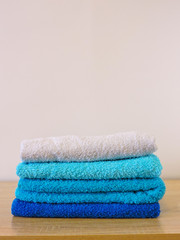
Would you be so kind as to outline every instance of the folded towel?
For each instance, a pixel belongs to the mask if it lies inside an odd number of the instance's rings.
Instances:
[[[163,180],[160,178],[153,178],[151,179],[131,179],[109,180],[55,180],[33,179],[20,179],[18,183],[18,188],[22,190],[35,192],[52,193],[75,193],[108,192],[121,192],[140,191],[144,191],[152,189],[154,189],[165,186]]]
[[[130,159],[119,161],[109,161],[87,162],[69,162],[64,163],[60,162],[44,163],[20,163],[17,168],[17,175],[22,178],[29,178],[52,179],[110,179],[133,178],[150,178],[157,177],[161,174],[162,167],[158,157],[152,154],[147,156]]]
[[[15,199],[12,204],[11,212],[15,216],[28,217],[45,217],[58,218],[56,217],[63,218],[155,218],[159,216],[160,212],[160,207],[158,203],[150,204],[142,204],[138,205],[132,204],[116,204],[118,203],[110,204],[60,204],[32,203],[19,200]]]
[[[23,161],[28,162],[67,161],[87,161],[106,160],[127,158],[147,155],[152,153],[156,151],[156,147],[154,138],[145,134],[139,134],[135,132],[126,132],[124,133],[118,133],[113,135],[101,136],[88,136],[84,137],[72,136],[65,136],[57,137],[41,138],[23,141],[21,145],[21,157]]]
[[[134,204],[153,203],[158,202],[163,196],[165,192],[165,186],[164,184],[156,188],[144,191],[119,192],[94,193],[43,193],[27,191],[17,188],[15,194],[16,198],[20,200],[32,202],[47,203],[121,203]]]

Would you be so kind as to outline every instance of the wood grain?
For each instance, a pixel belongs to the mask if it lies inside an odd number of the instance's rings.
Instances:
[[[54,240],[59,239],[72,240],[102,240],[100,239],[109,240],[125,240],[147,240],[154,239],[152,240],[180,239],[180,180],[167,180],[165,182],[167,189],[165,196],[160,202],[162,211],[160,217],[156,219],[67,219],[29,218],[13,217],[10,210],[12,201],[14,197],[14,193],[17,183],[18,182],[0,182],[0,239],[22,239],[45,240],[50,239]]]

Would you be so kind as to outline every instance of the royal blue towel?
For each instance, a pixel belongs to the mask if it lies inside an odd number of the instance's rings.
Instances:
[[[26,217],[35,217],[68,218],[155,218],[159,216],[160,212],[160,208],[159,203],[149,204],[142,204],[138,205],[132,204],[120,204],[116,203],[110,204],[91,204],[93,203],[87,204],[61,204],[33,203],[19,200],[15,199],[12,204],[11,212],[15,216]]]
[[[158,202],[163,196],[165,192],[165,185],[163,184],[161,185],[156,188],[144,191],[119,192],[110,192],[102,193],[104,192],[94,193],[50,193],[34,192],[21,190],[20,188],[17,188],[15,194],[17,199],[19,199],[25,201],[33,202],[48,203],[121,203],[134,204],[153,203]]]
[[[164,183],[162,179],[160,178],[152,178],[150,179],[129,179],[107,180],[55,180],[33,179],[20,179],[18,183],[18,188],[22,190],[37,192],[50,193],[75,193],[106,192],[120,192],[141,191],[145,191],[147,190],[159,188],[159,187],[164,188]]]
[[[22,178],[27,178],[50,179],[110,179],[133,178],[151,178],[160,176],[162,168],[161,164],[157,156],[152,154],[144,157],[139,157],[137,158],[118,161],[108,161],[86,162],[70,162],[66,163],[62,162],[44,163],[20,163],[17,168],[17,175]]]

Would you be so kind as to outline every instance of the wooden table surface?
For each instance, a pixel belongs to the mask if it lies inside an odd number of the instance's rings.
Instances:
[[[156,219],[67,219],[29,218],[13,217],[11,214],[11,203],[14,197],[14,193],[17,183],[18,182],[0,182],[0,239],[31,239],[36,240],[49,239],[54,240],[59,239],[72,240],[70,239],[77,240],[97,240],[102,239],[107,240],[118,240],[116,239],[125,240],[123,239],[132,240],[148,240],[152,239],[155,240],[160,239],[164,240],[169,239],[171,240],[176,239],[180,239],[180,180],[167,180],[165,181],[167,189],[165,196],[160,202],[162,211],[160,217]]]

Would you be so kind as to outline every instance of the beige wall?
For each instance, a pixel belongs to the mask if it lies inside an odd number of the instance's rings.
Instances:
[[[156,136],[159,149],[157,153],[161,160],[164,167],[163,176],[169,178],[180,177],[180,77],[180,0],[58,0],[0,0],[0,143],[1,154],[0,167],[0,180],[7,180],[17,179],[15,173],[16,165],[20,162],[19,155],[19,149],[20,141],[27,138],[64,135],[68,134],[95,135],[113,133],[119,131],[139,130],[147,132]]]

